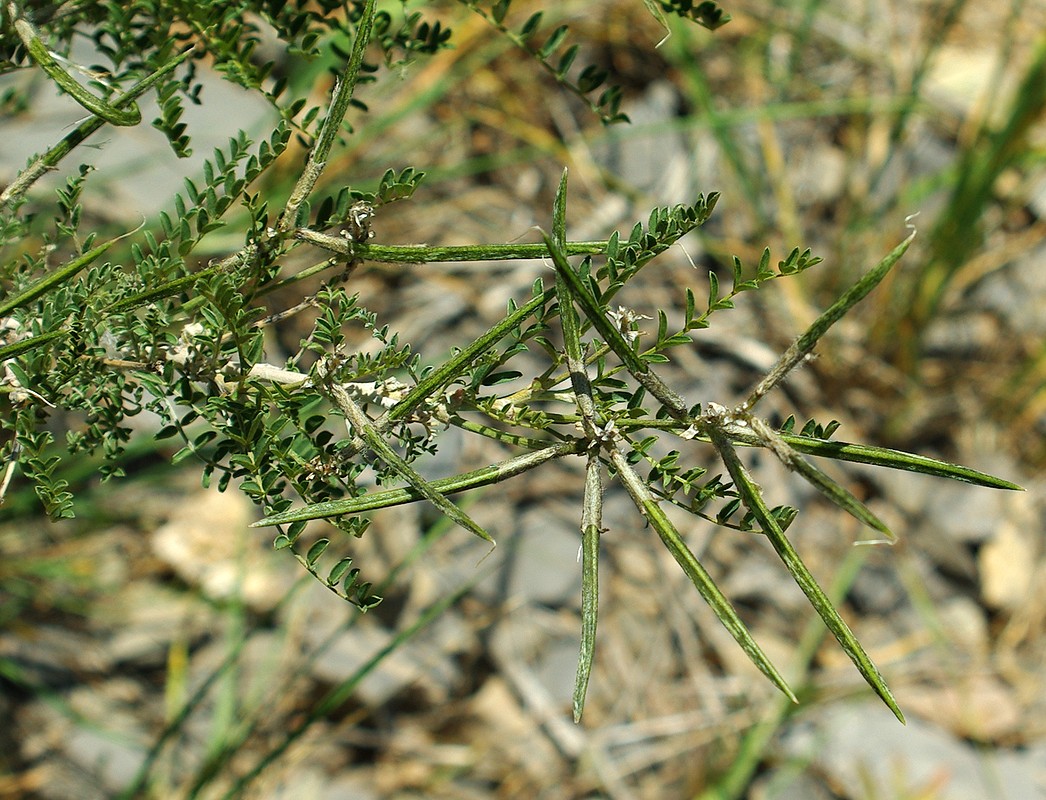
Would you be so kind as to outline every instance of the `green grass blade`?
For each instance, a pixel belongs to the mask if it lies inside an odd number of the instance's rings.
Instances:
[[[901,722],[906,722],[903,715],[879,671],[801,559],[777,523],[762,497],[761,492],[744,467],[727,435],[721,429],[711,426],[712,444],[719,453],[745,506],[749,509],[790,573],[809,600],[828,628],[868,683]]]
[[[966,148],[959,165],[957,181],[948,204],[942,212],[930,237],[931,262],[922,272],[903,307],[914,319],[917,335],[934,318],[956,273],[981,246],[984,214],[994,199],[994,190],[1000,174],[1030,150],[1029,131],[1042,117],[1046,101],[1046,34],[1040,34],[1032,60],[1023,74],[1001,128],[993,131],[994,123],[984,122],[977,136]]]
[[[251,795],[246,792],[248,786],[281,757],[319,721],[330,716],[332,712],[342,707],[367,677],[371,674],[389,657],[460,601],[484,575],[478,571],[474,578],[442,596],[420,613],[414,621],[397,633],[380,649],[363,663],[349,676],[331,689],[303,715],[297,723],[280,737],[275,737],[275,742],[269,751],[256,761],[222,796],[222,800],[237,800]]]
[[[744,197],[744,207],[754,216],[760,230],[772,228],[772,216],[766,209],[767,188],[764,169],[756,166],[757,160],[748,156],[729,112],[724,112],[716,98],[705,68],[698,57],[701,47],[690,25],[677,26],[679,36],[673,38],[665,49],[665,56],[678,69],[683,82],[682,89],[695,110],[692,115],[711,131],[723,155],[739,184],[738,188]],[[760,109],[760,115],[766,113],[765,109]]]

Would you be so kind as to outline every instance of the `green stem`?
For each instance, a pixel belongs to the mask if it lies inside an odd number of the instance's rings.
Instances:
[[[811,352],[819,339],[840,319],[878,285],[907,250],[916,234],[914,226],[911,233],[881,261],[864,275],[810,325],[782,355],[774,366],[752,391],[741,407],[744,412],[751,411],[758,401],[777,385],[782,380]]]
[[[573,717],[576,724],[582,716],[592,669],[598,620],[598,567],[600,538],[602,531],[602,519],[601,515],[603,490],[600,459],[597,449],[589,452],[586,473],[585,495],[582,519],[582,542],[581,546],[582,578],[581,608],[582,622],[580,649],[573,696]]]
[[[582,716],[593,663],[598,616],[598,571],[599,543],[602,527],[603,488],[599,447],[601,433],[591,386],[584,359],[580,336],[580,322],[577,316],[570,287],[561,274],[557,274],[556,293],[559,303],[565,355],[573,392],[589,449],[586,470],[586,480],[581,525],[582,592],[581,601],[582,625],[580,647],[573,697],[573,717],[576,724]],[[566,241],[566,212],[567,172],[564,168],[553,206],[553,240],[561,251]]]
[[[84,108],[103,120],[117,126],[134,126],[140,123],[142,118],[140,110],[128,94],[121,94],[112,104],[90,93],[55,60],[30,23],[23,18],[17,18],[19,13],[16,4],[10,3],[8,7],[9,14],[14,20],[15,30],[25,46],[29,55],[58,85]]]
[[[409,484],[440,511],[468,531],[494,545],[494,539],[467,514],[455,505],[441,492],[412,468],[385,440],[370,420],[341,385],[331,382],[325,388],[332,400],[345,415],[352,428],[383,461],[398,473]]]
[[[760,490],[737,455],[727,435],[715,425],[708,425],[712,442],[719,454],[742,501],[752,514],[789,572],[860,673],[903,725],[905,718],[879,671],[851,630],[803,562],[766,505]]]
[[[376,0],[365,0],[363,12],[358,24],[350,58],[343,75],[336,80],[331,100],[330,110],[322,125],[317,142],[310,152],[304,170],[295,185],[281,214],[276,226],[279,233],[285,233],[294,226],[298,211],[313,190],[326,164],[330,152],[339,135],[344,118],[358,81],[366,49],[370,41],[375,15]]]
[[[503,244],[448,246],[406,245],[383,245],[352,242],[344,237],[314,231],[308,228],[297,228],[294,233],[294,237],[329,251],[353,258],[385,263],[410,263],[494,261],[528,259],[541,259],[548,256],[548,249],[542,244]],[[598,255],[606,252],[607,241],[589,241],[585,242],[568,242],[562,246],[566,255]]]
[[[71,279],[83,269],[90,264],[111,247],[119,239],[112,239],[98,246],[47,275],[30,286],[17,295],[8,298],[0,303],[0,317],[7,316],[11,311],[24,306],[56,287]]]
[[[795,712],[796,706],[783,697],[776,699],[773,706],[762,721],[755,724],[743,737],[739,751],[734,756],[727,771],[711,786],[699,794],[694,800],[738,800],[744,796],[775,735],[785,721]],[[828,631],[816,615],[807,624],[799,640],[789,677],[800,690],[810,682],[810,674],[815,656]],[[851,548],[838,570],[827,592],[832,603],[840,603],[855,581],[868,553],[867,548]]]
[[[8,204],[22,195],[41,177],[56,166],[60,161],[105,124],[105,120],[97,115],[81,123],[57,144],[42,155],[33,160],[0,195],[0,206]],[[140,81],[115,100],[113,104],[120,104],[126,99],[133,99],[142,95],[192,55],[196,47],[189,46],[150,75]]]
[[[499,482],[523,473],[554,459],[567,455],[576,455],[585,451],[585,440],[573,439],[548,446],[542,450],[525,454],[469,472],[431,482],[431,487],[443,495],[460,493]],[[356,514],[413,502],[425,499],[423,493],[413,486],[369,493],[362,496],[318,503],[268,516],[252,524],[251,527],[265,527],[315,519],[328,518],[349,514]]]
[[[666,547],[697,589],[717,617],[753,663],[791,702],[798,702],[791,688],[756,642],[736,611],[693,553],[686,545],[677,529],[657,503],[645,482],[639,478],[619,447],[613,445],[610,450],[611,463],[639,511],[656,531]]]
[[[837,460],[908,471],[935,477],[943,477],[985,487],[1015,491],[1025,491],[1022,486],[1006,480],[968,467],[917,454],[877,446],[833,440],[825,440],[777,431],[777,435],[790,447],[800,453]],[[621,430],[649,429],[670,431],[682,435],[684,425],[673,419],[632,418],[615,420]],[[724,429],[732,444],[749,447],[765,447],[764,442],[749,429],[732,426]],[[711,441],[705,426],[701,425],[693,439],[707,442]]]

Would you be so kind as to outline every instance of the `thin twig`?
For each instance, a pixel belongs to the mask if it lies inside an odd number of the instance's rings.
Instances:
[[[331,149],[338,136],[358,80],[367,46],[370,41],[375,15],[376,0],[366,0],[362,15],[357,25],[356,35],[349,61],[342,76],[335,81],[329,111],[321,126],[315,146],[310,150],[305,168],[295,185],[276,225],[277,234],[283,234],[294,228],[299,209],[312,192],[325,167]]]

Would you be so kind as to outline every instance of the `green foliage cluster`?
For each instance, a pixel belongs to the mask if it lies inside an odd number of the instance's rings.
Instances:
[[[901,713],[877,670],[785,536],[798,511],[769,506],[738,453],[738,447],[763,447],[844,510],[886,536],[886,525],[805,456],[840,459],[949,477],[996,488],[1018,488],[1000,479],[925,457],[832,440],[838,423],[772,426],[754,413],[757,403],[806,358],[829,327],[873,289],[908,248],[910,235],[811,325],[739,406],[688,403],[657,372],[738,296],[815,266],[820,259],[798,248],[775,263],[768,249],[751,268],[734,259],[729,289],[710,271],[706,288],[683,287],[683,325],[675,327],[663,310],[650,337],[633,311],[613,305],[617,294],[660,254],[710,218],[718,195],[652,211],[646,221],[597,243],[568,240],[565,173],[543,243],[449,247],[397,246],[372,241],[370,219],[389,203],[410,200],[425,175],[415,166],[392,165],[373,191],[349,184],[323,194],[315,189],[333,148],[353,131],[344,118],[349,107],[366,111],[364,87],[397,66],[452,45],[453,35],[432,8],[379,10],[375,0],[195,3],[134,0],[121,4],[72,0],[36,12],[16,1],[3,6],[0,72],[42,70],[90,116],[29,164],[0,196],[1,459],[22,471],[53,519],[73,515],[70,489],[57,474],[56,433],[71,453],[101,453],[104,477],[121,475],[120,457],[132,436],[131,418],[148,412],[160,420],[155,438],[179,443],[174,461],[197,460],[204,482],[240,489],[261,508],[277,549],[287,551],[332,592],[365,610],[381,600],[347,552],[368,527],[363,512],[424,499],[469,532],[492,543],[494,538],[448,496],[510,478],[569,455],[587,459],[586,495],[581,516],[583,551],[583,633],[574,714],[581,717],[595,639],[601,499],[605,479],[621,481],[643,517],[749,657],[789,698],[795,696],[661,507],[667,501],[724,528],[763,533],[857,668],[899,718]],[[29,195],[29,189],[104,124],[130,124],[135,98],[149,91],[161,106],[154,124],[179,157],[191,152],[190,132],[181,120],[185,103],[201,100],[196,66],[204,55],[225,78],[266,98],[279,117],[269,136],[253,141],[238,131],[204,163],[201,179],[188,180],[153,226],[100,244],[84,223],[81,196],[92,170],[85,164],[60,188]],[[350,292],[352,272],[360,263],[511,260],[544,258],[556,267],[555,283],[536,280],[529,300],[510,303],[504,318],[439,364],[426,364]],[[517,21],[509,2],[460,0],[608,123],[623,122],[621,90],[602,66],[577,64],[581,51],[565,24],[547,29],[540,11]],[[510,458],[457,476],[428,481],[414,467],[420,456],[435,452],[448,425],[513,448]],[[293,59],[307,62],[330,50],[339,60],[328,103],[310,107],[307,87],[292,88],[286,71],[256,57],[264,31],[275,33]],[[304,309],[315,309],[315,321],[295,352],[278,365],[267,361],[265,333]],[[294,189],[284,199],[267,195],[261,180],[287,151],[294,137],[307,154]],[[646,2],[657,19],[670,15],[714,29],[729,19],[714,3]],[[74,38],[88,36],[106,65],[85,85],[52,54],[68,56]],[[661,437],[708,441],[723,469],[682,463],[678,449],[656,456]],[[327,281],[289,310],[275,311],[267,301],[319,274]],[[241,242],[237,251],[211,262],[196,255],[218,231]],[[350,542],[302,537],[309,519],[327,518]],[[312,266],[285,275],[288,256],[317,252]],[[16,88],[1,98],[9,111],[31,104]],[[362,354],[349,345],[360,330],[377,345]],[[526,388],[507,392],[506,383],[526,377]],[[545,369],[515,368],[538,358]]]

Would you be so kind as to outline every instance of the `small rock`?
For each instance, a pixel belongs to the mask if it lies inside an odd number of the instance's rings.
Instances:
[[[568,520],[565,515],[572,512],[579,517],[581,508],[572,505],[549,503],[524,513],[520,518],[518,540],[512,544],[513,552],[509,557],[510,573],[508,588],[510,597],[555,606],[564,604],[575,605],[580,601],[581,567],[578,557],[581,540],[579,520]]]
[[[926,76],[924,94],[949,112],[964,118],[972,114],[983,96],[989,81],[994,74],[997,54],[994,48],[973,49],[957,45],[940,45]]]
[[[172,590],[149,581],[130,584],[107,600],[97,603],[91,622],[104,628],[107,634],[103,644],[109,659],[117,663],[132,663],[138,666],[157,666],[163,664],[173,640],[193,641],[213,630],[216,623],[216,611],[213,606],[192,594]]]
[[[683,135],[666,124],[675,118],[679,98],[677,89],[667,81],[659,81],[650,85],[643,96],[623,109],[633,121],[626,132],[620,126],[609,128],[606,143],[593,146],[593,155],[606,169],[641,192],[656,198],[662,206],[693,201],[691,172],[688,168],[690,158]]]
[[[772,561],[766,556],[760,553],[754,553],[749,557],[743,558],[729,572],[721,587],[725,594],[733,601],[764,601],[791,613],[800,612],[809,607],[805,596],[784,567],[779,561]]]
[[[551,740],[541,732],[539,723],[534,714],[525,708],[504,679],[495,677],[486,681],[470,702],[471,709],[480,722],[474,729],[476,756],[481,763],[495,759],[504,766],[511,765],[523,771],[541,786],[548,786],[549,776],[563,760]]]
[[[338,776],[328,782],[319,796],[320,800],[379,800],[379,796],[374,785],[374,778],[361,771],[354,771],[350,774]]]
[[[63,747],[68,758],[86,772],[93,775],[110,791],[115,793],[127,787],[133,780],[145,758],[145,747],[135,746],[119,740],[108,731],[91,728],[77,728],[64,742]]]
[[[127,700],[130,696],[139,702],[144,694],[142,687],[131,688],[127,679],[116,679],[69,691],[61,710],[49,700],[30,703],[20,710],[16,722],[23,759],[49,764],[54,770],[55,792],[43,791],[45,797],[93,797],[94,788],[102,790],[102,796],[111,796],[127,787],[143,762],[149,739],[141,731],[133,710],[136,704]],[[83,790],[63,795],[56,789],[65,783],[67,765],[71,765],[79,774],[79,783]]]
[[[930,494],[927,512],[931,524],[953,543],[977,544],[985,542],[995,531],[998,520],[1004,516],[1005,506],[1010,503],[1011,497],[1007,493],[971,487],[964,483],[938,480],[935,491]]]
[[[860,571],[849,592],[848,596],[861,612],[879,615],[887,615],[898,610],[905,602],[907,592],[900,581],[896,563],[866,564]]]
[[[811,776],[796,772],[793,766],[789,765],[778,769],[773,769],[753,782],[748,794],[749,800],[832,800],[835,796],[826,786]]]
[[[500,670],[520,697],[524,707],[540,722],[561,751],[579,756],[584,747],[584,734],[568,720],[578,654],[578,624],[572,615],[561,615],[535,608],[521,610],[500,620],[491,639],[491,652]]]
[[[987,674],[966,674],[942,684],[929,686],[925,685],[899,686],[895,695],[901,707],[932,721],[962,738],[985,742],[998,740],[1019,733],[1024,723],[1024,716],[1014,690],[995,677]]]
[[[471,636],[461,620],[454,613],[445,613],[421,633],[395,648],[362,680],[357,689],[358,698],[369,708],[379,707],[414,683],[428,695],[431,703],[443,702],[454,685],[460,680],[460,672],[453,658],[472,642]],[[310,669],[315,678],[329,684],[338,684],[351,677],[391,642],[394,634],[373,623],[368,618],[345,631],[328,647],[324,648]]]
[[[201,491],[183,504],[169,521],[154,532],[151,543],[156,556],[166,563],[185,581],[200,588],[207,597],[218,600],[240,597],[256,611],[269,612],[288,591],[296,576],[291,559],[273,552],[266,540],[266,536],[248,528],[251,506],[244,496],[236,492]]]
[[[111,667],[112,662],[104,646],[92,636],[68,628],[46,625],[36,625],[31,628],[14,626],[0,633],[0,660],[9,664],[26,684],[44,687],[58,687],[79,682],[84,673],[103,673]]]
[[[1040,337],[1046,334],[1046,315],[1041,314],[1046,298],[1046,245],[1041,245],[1024,254],[1005,267],[983,278],[972,291],[969,302],[975,308],[994,315],[1005,321],[1007,327],[1021,334]]]
[[[997,751],[989,757],[950,733],[910,714],[907,726],[903,726],[877,700],[834,705],[810,712],[803,722],[791,725],[782,737],[780,748],[787,757],[801,760],[826,775],[829,785],[837,787],[836,794],[846,797],[934,796],[955,800],[984,800],[988,798],[1041,798],[1034,771],[1027,762],[1006,771],[998,769],[998,760],[1006,751]],[[907,703],[899,698],[902,708]]]
[[[956,596],[936,604],[936,613],[950,641],[975,658],[987,656],[989,647],[989,633],[988,622],[984,610],[979,604],[968,598],[960,596]]]
[[[805,205],[825,203],[835,200],[842,194],[846,184],[849,162],[845,154],[838,148],[825,143],[812,143],[811,147],[796,148],[797,157],[788,161],[789,182],[799,203]]]
[[[936,317],[929,326],[926,332],[924,342],[924,355],[936,358],[959,359],[969,359],[991,351],[1003,337],[998,320],[994,314],[983,312],[972,312],[966,309],[956,313]]]
[[[981,579],[981,592],[984,602],[993,609],[1015,610],[1030,600],[1040,548],[1041,530],[1037,527],[1024,527],[1010,519],[1004,518],[998,521],[994,535],[978,552],[978,562]]]
[[[1029,193],[1028,205],[1039,220],[1046,219],[1046,173],[1034,178]]]

